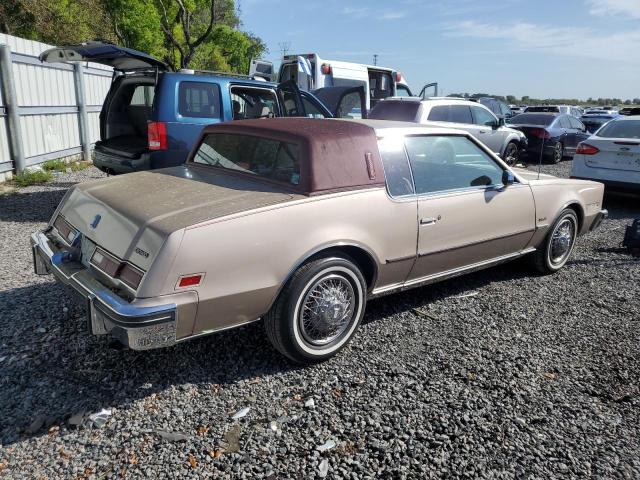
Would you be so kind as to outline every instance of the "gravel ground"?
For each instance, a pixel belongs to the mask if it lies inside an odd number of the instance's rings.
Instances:
[[[102,176],[95,168],[62,176],[47,186],[30,187],[0,198],[0,273],[0,477],[22,478],[187,477],[246,478],[428,478],[442,477],[543,478],[640,478],[640,337],[640,262],[619,249],[625,225],[640,214],[640,201],[627,197],[607,197],[606,203],[613,217],[596,233],[580,239],[572,260],[560,273],[547,277],[536,276],[520,262],[370,302],[363,326],[352,343],[336,359],[305,369],[290,365],[269,346],[260,323],[166,349],[140,353],[119,349],[105,338],[92,338],[84,332],[85,321],[73,295],[47,277],[33,275],[28,235],[44,225],[69,184]],[[543,166],[544,172],[568,176],[570,161],[557,166]],[[86,417],[104,409],[111,411],[103,425]],[[246,416],[233,420],[232,415],[249,407]]]

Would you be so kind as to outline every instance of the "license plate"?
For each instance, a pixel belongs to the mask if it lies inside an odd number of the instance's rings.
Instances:
[[[81,239],[81,261],[84,266],[89,268],[89,263],[94,252],[96,247],[96,244],[87,238],[83,235]]]

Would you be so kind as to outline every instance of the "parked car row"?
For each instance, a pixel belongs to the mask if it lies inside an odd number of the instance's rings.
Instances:
[[[579,144],[572,165],[572,178],[579,178],[596,180],[612,188],[640,193],[640,114],[636,115],[620,116],[609,121],[600,128],[593,134]]]
[[[426,125],[456,128],[466,131],[483,143],[495,153],[503,158],[508,165],[514,165],[518,162],[520,152],[527,149],[527,139],[524,133],[505,126],[503,118],[499,118],[482,103],[461,99],[446,97],[433,97],[425,100],[417,98],[392,97],[378,103],[369,114],[369,118],[373,119],[406,121]]]

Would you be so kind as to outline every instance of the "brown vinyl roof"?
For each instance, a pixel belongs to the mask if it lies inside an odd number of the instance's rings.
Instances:
[[[210,133],[222,133],[252,135],[298,144],[300,148],[300,182],[297,189],[306,194],[318,194],[332,191],[371,187],[384,185],[384,176],[374,128],[366,124],[347,120],[299,118],[272,118],[235,121],[207,126],[203,130],[203,135]]]

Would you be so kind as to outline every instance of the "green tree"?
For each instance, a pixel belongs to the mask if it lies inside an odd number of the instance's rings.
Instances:
[[[77,43],[96,38],[111,40],[116,39],[112,31],[101,0],[1,0],[0,5],[0,27],[3,32],[52,44],[62,44]]]

